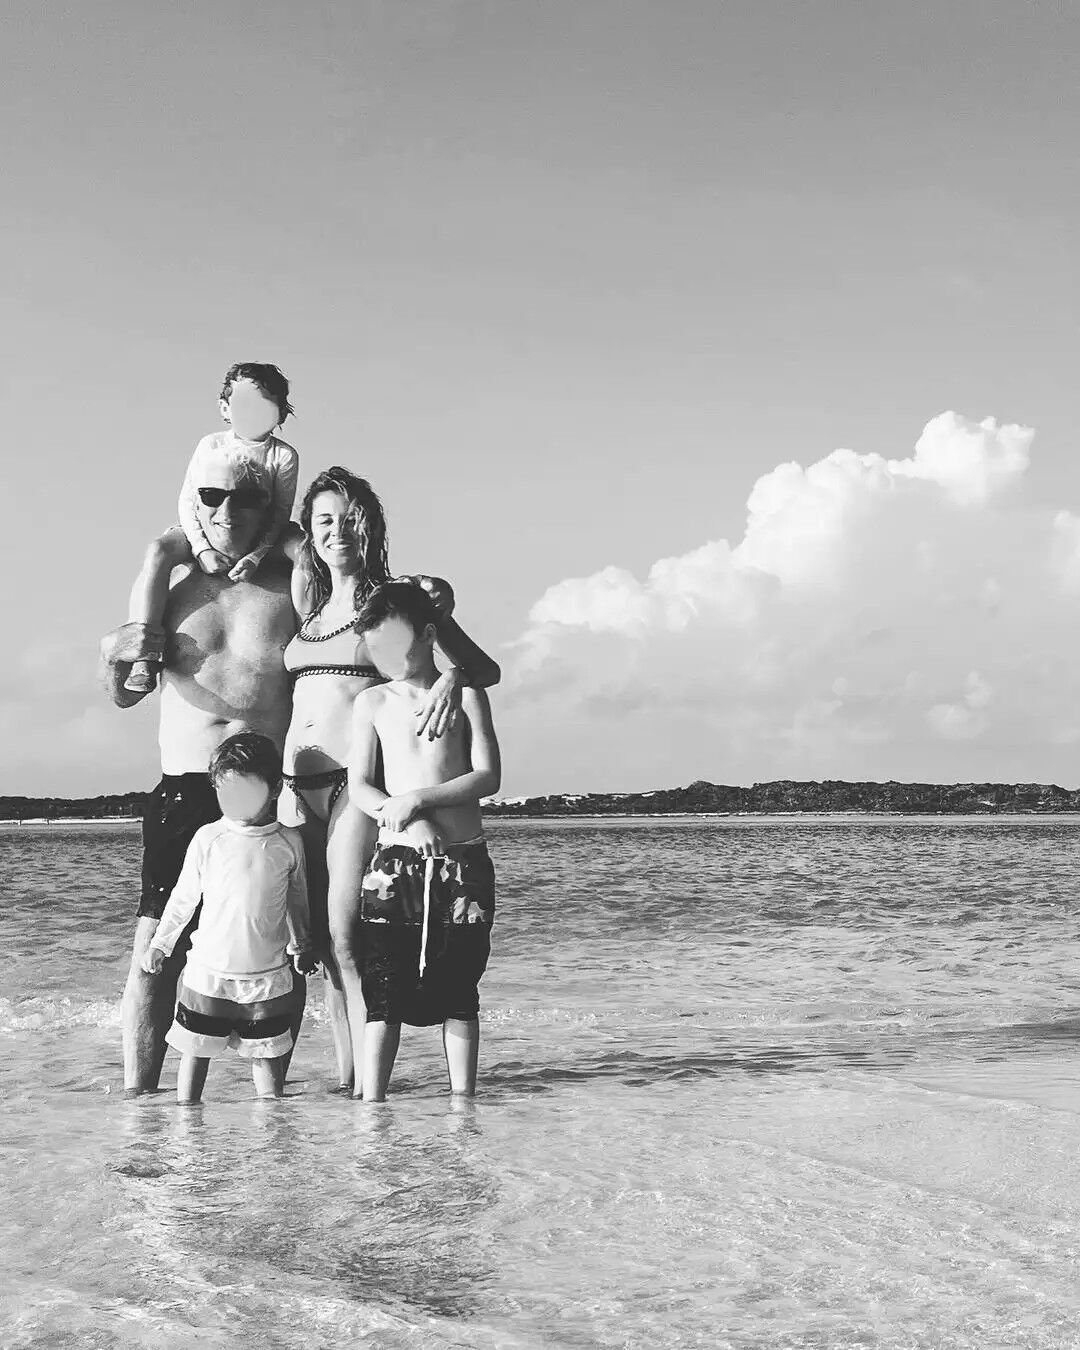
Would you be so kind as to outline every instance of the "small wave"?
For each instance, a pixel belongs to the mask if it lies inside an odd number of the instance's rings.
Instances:
[[[633,1015],[628,1010],[622,1009],[601,1013],[572,1008],[525,1008],[502,1007],[481,1010],[481,1020],[487,1025],[595,1025],[617,1017],[620,1022]]]
[[[0,998],[0,1033],[52,1030],[83,1026],[117,1029],[120,1024],[120,1004],[118,1000],[100,1000],[80,1003],[70,998],[31,997],[18,1000]]]

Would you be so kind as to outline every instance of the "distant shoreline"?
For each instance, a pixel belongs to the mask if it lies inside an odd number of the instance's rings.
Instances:
[[[956,820],[1059,819],[1080,818],[1079,810],[1016,809],[971,811],[920,811],[857,809],[801,809],[789,811],[769,810],[728,812],[689,811],[645,812],[558,813],[550,812],[536,814],[485,812],[485,823],[579,822],[583,823],[680,820],[736,820],[859,819]],[[112,826],[141,827],[141,818],[128,816],[76,817],[58,816],[20,819],[0,818],[0,830],[33,827],[80,826]]]
[[[1052,784],[852,782],[836,780],[812,781],[778,780],[743,786],[722,785],[700,780],[686,786],[641,792],[573,793],[503,798],[483,804],[488,819],[618,819],[675,817],[708,818],[811,815],[828,816],[1063,815],[1080,814],[1080,789],[1071,790]],[[140,791],[76,799],[0,796],[0,822],[55,823],[66,821],[77,823],[141,819],[147,794]]]

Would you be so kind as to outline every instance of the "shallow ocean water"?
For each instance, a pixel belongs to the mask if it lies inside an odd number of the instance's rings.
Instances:
[[[1080,925],[1075,895],[1080,828],[1078,818],[799,818],[494,823],[490,831],[500,890],[493,959],[484,982],[480,1094],[473,1104],[449,1101],[436,1031],[406,1032],[389,1106],[369,1109],[327,1094],[333,1075],[328,1031],[314,994],[284,1103],[257,1103],[235,1057],[213,1065],[203,1107],[177,1109],[169,1091],[133,1101],[122,1098],[118,1014],[138,874],[139,832],[128,824],[0,829],[0,901],[6,948],[0,1007],[0,1345],[11,1347],[328,1346],[359,1342],[380,1346],[1073,1347],[1080,1343]]]

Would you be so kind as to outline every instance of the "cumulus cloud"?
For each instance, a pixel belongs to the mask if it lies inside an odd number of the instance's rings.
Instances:
[[[810,466],[783,463],[752,485],[742,539],[716,540],[654,563],[644,580],[617,566],[554,584],[535,602],[513,651],[504,687],[518,748],[528,758],[531,738],[543,736],[548,764],[556,745],[566,769],[558,786],[613,787],[677,782],[700,776],[731,782],[769,777],[1074,778],[1065,754],[1078,726],[1076,664],[1080,651],[1069,612],[1080,589],[1080,517],[1034,509],[1023,494],[1034,432],[1027,427],[942,413],[927,424],[908,459],[839,449]]]

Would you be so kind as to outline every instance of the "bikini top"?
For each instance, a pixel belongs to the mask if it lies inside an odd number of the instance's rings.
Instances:
[[[322,674],[327,674],[351,676],[376,680],[382,683],[384,678],[375,666],[367,665],[362,666],[352,665],[317,665],[298,668],[290,672],[293,683],[301,677]]]
[[[301,677],[322,674],[341,675],[383,681],[381,673],[373,665],[333,664],[319,664],[295,668],[290,673],[293,683]],[[312,616],[309,616],[300,626],[294,641],[311,644],[324,642],[341,635],[353,628],[354,619],[324,634],[310,635],[304,631]]]

